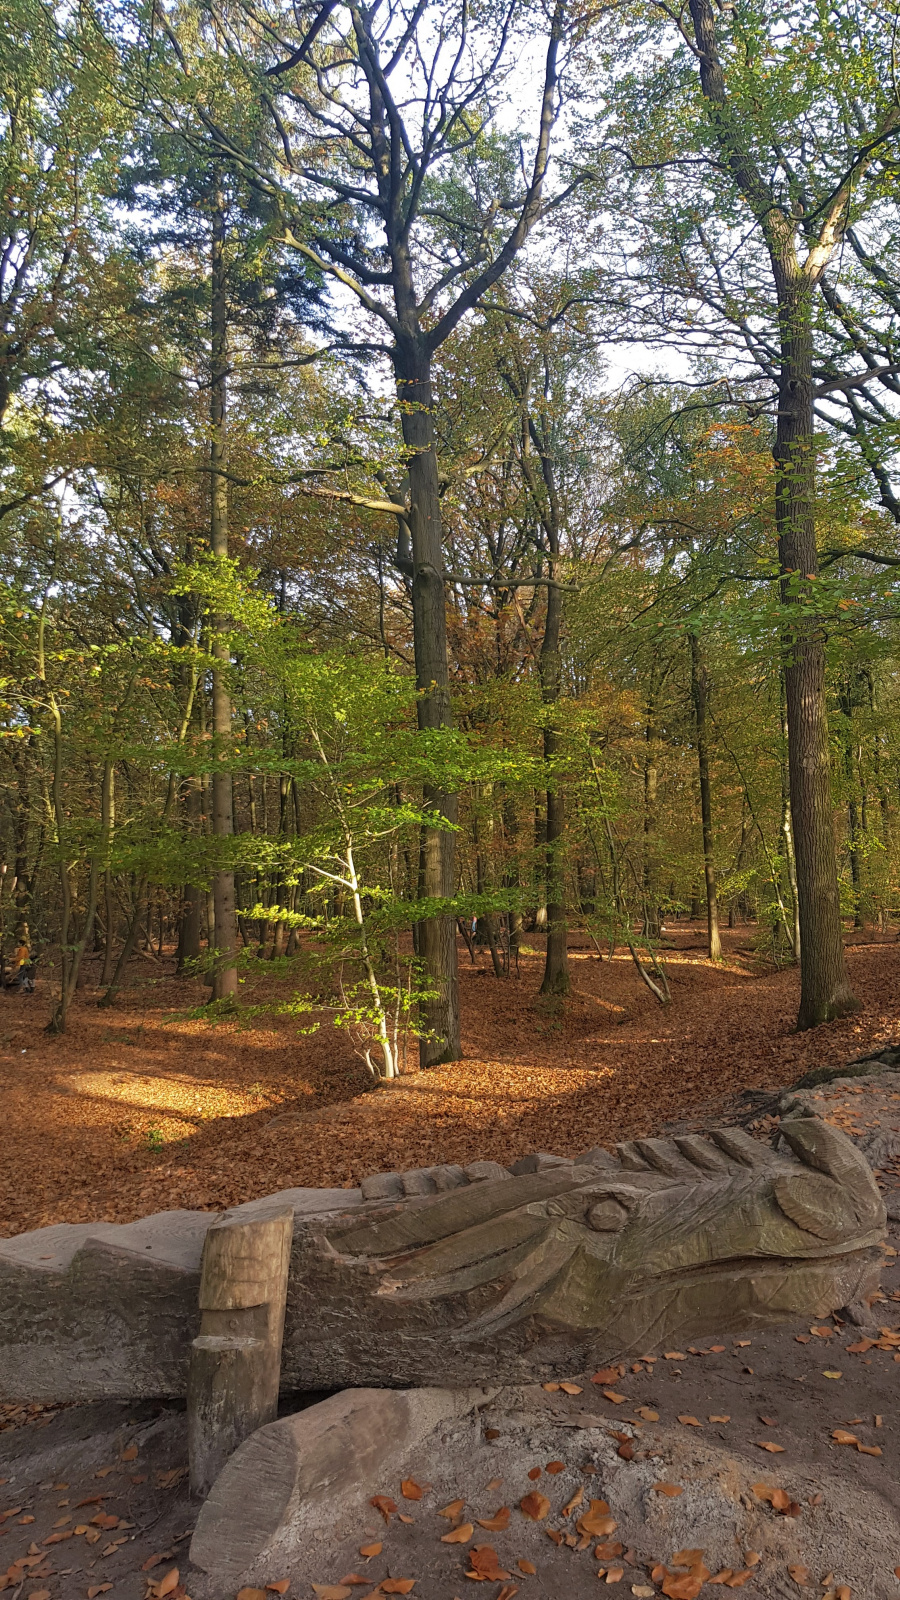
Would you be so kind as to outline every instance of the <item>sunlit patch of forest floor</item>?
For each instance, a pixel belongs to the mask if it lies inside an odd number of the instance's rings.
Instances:
[[[704,956],[701,927],[682,922],[669,929],[665,955],[673,1003],[664,1009],[643,985],[625,949],[603,960],[578,930],[571,937],[571,994],[563,1003],[538,996],[543,961],[533,934],[516,976],[497,981],[485,955],[474,966],[460,947],[464,1061],[371,1091],[369,1073],[348,1039],[325,1022],[317,1034],[300,1035],[297,1019],[274,1010],[294,991],[291,979],[249,969],[240,997],[254,1015],[217,1020],[186,1016],[207,994],[201,983],[173,977],[174,960],[136,959],[115,1007],[100,1010],[90,971],[62,1038],[44,1033],[53,997],[52,974],[40,972],[35,996],[0,995],[0,1126],[4,1132],[0,1182],[0,1235],[61,1221],[120,1220],[175,1207],[222,1208],[281,1188],[307,1185],[352,1186],[370,1172],[487,1158],[508,1162],[535,1149],[564,1154],[653,1132],[672,1119],[714,1116],[744,1088],[777,1089],[816,1066],[841,1064],[900,1036],[900,947],[896,934],[848,933],[848,963],[861,1010],[854,1016],[799,1036],[792,1032],[800,983],[795,969],[765,970],[751,948],[757,930],[744,926],[725,932],[726,960],[713,967]]]

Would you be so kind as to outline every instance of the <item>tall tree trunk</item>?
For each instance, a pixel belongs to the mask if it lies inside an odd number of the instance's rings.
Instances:
[[[651,671],[651,678],[647,699],[645,727],[643,832],[643,933],[645,938],[656,939],[660,936],[658,869],[658,777],[657,754],[658,729],[657,722],[657,695],[658,689],[655,662]]]
[[[825,653],[820,628],[808,604],[810,584],[818,574],[815,528],[815,460],[810,292],[791,283],[785,270],[777,271],[781,346],[778,413],[774,454],[776,474],[776,511],[782,598],[795,619],[786,631],[784,670],[792,828],[796,860],[801,960],[801,993],[797,1027],[802,1030],[854,1011],[858,1006],[849,984],[844,952],[830,785],[829,740],[825,686]]]
[[[395,351],[396,383],[408,460],[410,510],[408,521],[412,563],[412,603],[418,722],[421,731],[451,726],[451,718],[440,498],[434,426],[430,360],[420,333],[399,341]],[[417,923],[415,946],[430,996],[421,1002],[420,1066],[424,1068],[459,1059],[461,1052],[455,915],[440,910]],[[435,785],[424,786],[424,806],[435,817],[435,824],[423,827],[421,893],[426,900],[450,900],[455,892],[455,825],[458,807],[457,796]]]
[[[210,424],[210,545],[213,556],[225,562],[229,554],[229,517],[227,467],[227,412],[228,340],[225,207],[223,196],[216,194],[212,222]],[[223,767],[232,738],[232,706],[229,683],[230,651],[226,635],[227,619],[220,615],[211,620],[211,653],[217,664],[212,673],[212,721],[217,764],[212,777],[212,832],[217,840],[229,840],[234,834],[232,775]],[[234,873],[230,867],[220,866],[213,877],[215,952],[212,1000],[220,1000],[237,993],[238,981],[236,961],[237,937]]]
[[[707,914],[708,952],[710,960],[721,961],[722,953],[718,915],[717,885],[714,865],[711,790],[709,774],[707,709],[709,690],[708,672],[699,639],[690,633],[692,698],[694,706],[700,794],[702,837]]]
[[[565,795],[559,775],[553,773],[553,765],[561,751],[561,742],[555,714],[561,693],[560,639],[562,598],[560,590],[553,581],[548,589],[546,618],[539,664],[543,702],[546,708],[543,732],[543,751],[549,774],[546,798],[546,878],[547,934],[545,968],[540,993],[564,995],[569,989],[564,859],[565,813]],[[549,570],[551,581],[556,579],[558,546],[552,552]]]

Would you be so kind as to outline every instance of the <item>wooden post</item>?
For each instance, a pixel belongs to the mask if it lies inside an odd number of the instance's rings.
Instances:
[[[277,1416],[285,1308],[294,1214],[289,1207],[257,1221],[216,1223],[207,1232],[202,1261],[200,1291],[201,1328],[191,1350],[187,1405],[191,1492],[196,1496],[205,1496],[229,1457],[247,1436]]]

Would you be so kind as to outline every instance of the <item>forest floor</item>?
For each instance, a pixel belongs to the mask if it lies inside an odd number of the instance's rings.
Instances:
[[[673,1003],[662,1009],[641,982],[626,950],[602,961],[577,932],[571,938],[572,992],[565,1002],[543,1000],[538,993],[543,956],[522,955],[519,974],[498,982],[484,957],[473,967],[464,948],[460,952],[464,1061],[372,1090],[368,1071],[345,1036],[326,1024],[314,1035],[300,1035],[297,1019],[275,1009],[290,997],[291,981],[250,968],[240,998],[254,1014],[217,1021],[189,1014],[207,995],[201,983],[175,979],[172,960],[137,959],[114,1008],[100,1010],[90,971],[62,1038],[45,1034],[54,991],[48,975],[39,975],[36,995],[0,995],[0,1126],[3,1130],[0,1236],[61,1221],[124,1220],[175,1207],[218,1209],[290,1186],[354,1186],[368,1173],[445,1162],[497,1159],[505,1164],[536,1149],[565,1155],[654,1131],[674,1119],[712,1118],[744,1089],[778,1089],[816,1066],[839,1065],[900,1036],[900,948],[895,935],[848,934],[848,964],[861,1009],[852,1017],[798,1036],[792,1032],[799,992],[796,970],[762,970],[748,926],[725,933],[726,960],[714,968],[704,956],[701,928],[684,922],[669,929],[666,959]]]

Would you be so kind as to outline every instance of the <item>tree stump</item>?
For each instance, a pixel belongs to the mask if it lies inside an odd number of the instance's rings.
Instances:
[[[228,1458],[251,1433],[277,1416],[287,1285],[294,1217],[289,1207],[247,1223],[225,1220],[210,1227],[204,1245],[199,1296],[202,1326],[191,1347],[187,1402],[191,1492],[199,1498],[206,1495]]]

